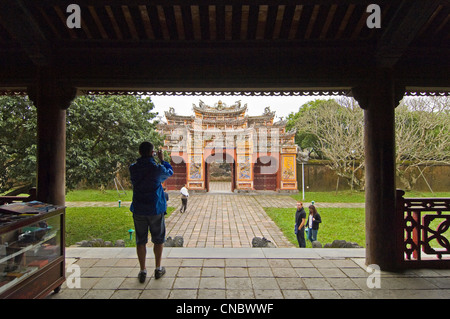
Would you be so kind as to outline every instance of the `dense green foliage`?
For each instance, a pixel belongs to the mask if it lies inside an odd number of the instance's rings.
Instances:
[[[153,104],[149,98],[143,98],[132,96],[81,96],[74,101],[68,110],[67,119],[67,187],[70,189],[75,187],[81,182],[91,186],[105,185],[112,182],[116,174],[123,169],[127,168],[138,156],[138,145],[145,140],[151,141],[157,146],[162,144],[162,140],[155,130],[154,124],[149,123],[157,115],[151,112]]]
[[[157,114],[152,112],[154,106],[150,99],[126,95],[124,96],[81,96],[73,101],[67,112],[66,182],[67,188],[72,189],[81,184],[96,187],[103,185],[111,184],[117,173],[126,169],[138,156],[138,145],[145,140],[151,141],[157,146],[162,145],[164,139],[155,131],[155,124],[150,122]],[[35,184],[36,176],[36,110],[31,101],[26,97],[0,97],[0,192],[4,192],[14,186],[26,183]]]
[[[36,110],[31,101],[26,97],[14,97],[0,96],[0,193],[12,188],[14,185],[27,183],[34,184],[36,180],[36,134],[37,130],[36,119]]]

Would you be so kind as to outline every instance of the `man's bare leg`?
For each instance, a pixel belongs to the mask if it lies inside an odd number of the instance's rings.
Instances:
[[[162,277],[165,273],[165,268],[163,267],[161,267],[161,263],[162,255],[164,244],[154,244],[154,248],[153,249],[155,257],[155,279],[158,279]]]
[[[146,274],[147,274],[146,267],[146,245],[144,244],[139,244],[141,245],[136,245],[136,249],[140,266],[140,271],[138,275],[138,278],[141,283],[143,283],[145,282]]]
[[[153,250],[155,257],[155,268],[159,268],[161,265],[162,255],[164,244],[154,244]]]
[[[145,266],[146,260],[146,245],[144,244],[142,245],[136,245],[137,253],[140,266],[140,270],[145,270],[146,268],[146,264]]]

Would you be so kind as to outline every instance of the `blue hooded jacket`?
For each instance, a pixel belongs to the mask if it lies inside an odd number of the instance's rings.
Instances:
[[[173,170],[171,166],[168,162],[162,161],[162,164],[156,164],[156,163],[153,157],[141,157],[133,164],[129,168],[131,180],[133,187],[133,197],[130,211],[137,215],[158,215],[164,213],[167,209],[167,205],[162,184],[166,179],[173,175]]]

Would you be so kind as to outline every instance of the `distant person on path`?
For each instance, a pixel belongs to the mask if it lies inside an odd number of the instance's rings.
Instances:
[[[307,208],[309,209],[308,224],[308,238],[311,242],[312,243],[313,241],[317,241],[317,236],[319,227],[319,223],[323,222],[322,221],[321,218],[316,209],[314,205],[311,205]]]
[[[295,232],[299,244],[299,248],[304,248],[306,247],[306,243],[304,234],[306,217],[306,213],[303,207],[303,203],[301,202],[297,202],[297,210],[295,216]]]
[[[189,194],[185,184],[181,189],[180,191],[181,195],[181,199],[182,205],[180,211],[182,213],[184,213],[186,211],[187,207],[187,205]]]
[[[170,164],[163,160],[163,153],[161,149],[156,154],[162,164],[157,164],[154,159],[153,144],[149,142],[143,142],[139,147],[140,158],[133,164],[129,168],[131,180],[133,187],[133,196],[130,209],[133,214],[133,218],[136,232],[136,246],[140,269],[138,276],[139,282],[144,283],[147,273],[145,264],[146,260],[146,245],[148,241],[148,232],[150,231],[152,241],[154,245],[153,251],[155,256],[155,279],[158,279],[165,274],[165,268],[161,266],[162,253],[165,240],[166,231],[164,214],[167,209],[167,203],[162,184],[166,179],[173,175],[173,170]]]

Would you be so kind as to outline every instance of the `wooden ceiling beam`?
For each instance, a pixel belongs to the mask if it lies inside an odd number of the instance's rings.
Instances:
[[[415,38],[419,35],[421,30],[425,27],[430,19],[438,8],[441,1],[437,0],[404,0],[397,8],[396,12],[388,25],[382,28],[383,32],[378,45],[375,55],[379,66],[385,68],[392,68],[402,57]]]
[[[49,43],[34,16],[20,0],[15,1],[0,1],[0,22],[10,35],[14,39],[19,43],[30,59],[34,64],[43,66],[51,63],[51,52]]]
[[[185,6],[198,5],[196,6],[221,5],[240,6],[245,5],[256,6],[263,5],[267,5],[271,6],[276,5],[324,5],[330,5],[337,4],[347,6],[351,4],[366,5],[374,3],[374,0],[243,0],[229,0],[225,1],[221,0],[148,0],[144,1],[140,0],[77,0],[76,3],[81,6],[95,5],[96,6],[120,6],[125,5],[132,6],[136,6],[144,4],[148,6],[154,6],[158,5],[171,6],[176,5]],[[74,2],[73,0],[46,0],[44,5],[53,6],[57,5],[62,6],[66,6]],[[380,5],[388,3],[394,3],[402,1],[400,0],[376,0],[375,2]],[[37,0],[22,0],[25,2],[32,2]]]

